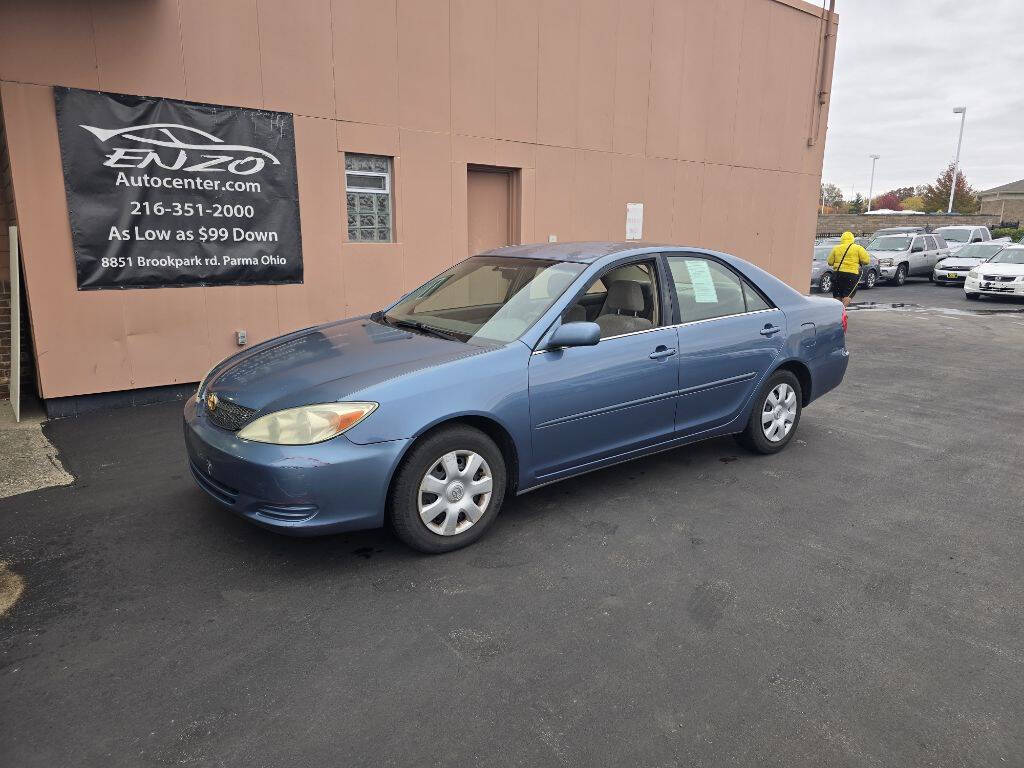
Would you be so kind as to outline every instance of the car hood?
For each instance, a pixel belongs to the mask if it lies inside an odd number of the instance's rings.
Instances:
[[[983,275],[1019,276],[1024,275],[1024,265],[1004,263],[982,263],[978,268],[978,272]]]
[[[966,243],[951,241],[947,241],[947,249],[951,252],[955,252],[959,250],[968,244]]]
[[[352,393],[384,380],[484,351],[489,348],[434,337],[385,325],[365,317],[361,317],[315,327],[269,341],[224,363],[211,378],[207,386],[220,397],[256,410],[273,410],[318,402],[337,401]]]
[[[900,251],[890,251],[868,250],[868,253],[870,257],[876,260],[882,258],[892,258],[894,259],[910,253],[906,250]]]
[[[961,257],[948,257],[941,260],[936,266],[937,270],[943,267],[971,267],[983,262],[983,259],[977,258]]]

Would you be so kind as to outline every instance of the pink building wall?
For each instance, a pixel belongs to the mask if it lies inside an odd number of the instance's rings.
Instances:
[[[644,239],[719,248],[760,264],[803,291],[807,285],[827,109],[823,109],[814,145],[810,147],[822,32],[821,9],[800,0],[153,0],[144,3],[121,0],[6,0],[0,7],[0,88],[42,395],[47,398],[196,381],[213,362],[236,350],[234,330],[246,328],[251,343],[292,329],[374,309],[467,255],[467,163],[519,168],[520,241],[623,239],[626,202],[645,203]],[[294,112],[305,275],[304,285],[77,292],[51,85],[62,85]],[[346,241],[343,151],[394,156],[395,244],[361,244]]]

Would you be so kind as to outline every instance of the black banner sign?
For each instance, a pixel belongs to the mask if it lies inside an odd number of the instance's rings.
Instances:
[[[130,288],[175,286],[301,283],[303,276],[293,122],[291,114],[55,87],[56,113],[79,289]]]

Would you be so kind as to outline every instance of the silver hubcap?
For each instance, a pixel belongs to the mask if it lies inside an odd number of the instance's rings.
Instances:
[[[421,481],[418,494],[418,510],[421,519],[429,530],[443,536],[452,536],[466,531],[482,518],[488,507],[491,497],[493,482],[490,468],[483,457],[471,451],[458,450],[447,453],[434,462]]]
[[[790,433],[797,414],[797,402],[795,390],[787,383],[780,383],[770,391],[764,403],[761,418],[764,435],[770,442],[777,442],[783,439]]]

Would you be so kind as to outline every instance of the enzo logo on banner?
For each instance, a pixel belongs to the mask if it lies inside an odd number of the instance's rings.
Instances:
[[[262,170],[268,158],[275,166],[281,163],[272,153],[254,147],[226,144],[219,138],[196,128],[174,124],[150,124],[117,129],[104,129],[86,125],[80,126],[104,142],[117,137],[149,146],[145,148],[117,147],[108,155],[103,165],[116,168],[145,168],[152,164],[167,170],[182,170],[191,172],[210,171],[227,171],[240,175],[250,175]],[[180,140],[171,129],[194,133],[208,140],[208,144],[191,144]],[[178,150],[174,160],[168,165],[152,147],[166,147]],[[147,130],[158,130],[165,139],[146,138],[140,134]],[[191,162],[190,151],[201,159],[197,162]],[[218,154],[226,151],[233,154]]]
[[[233,284],[279,284],[303,282],[293,120],[291,114],[55,87],[57,119],[79,289]]]

